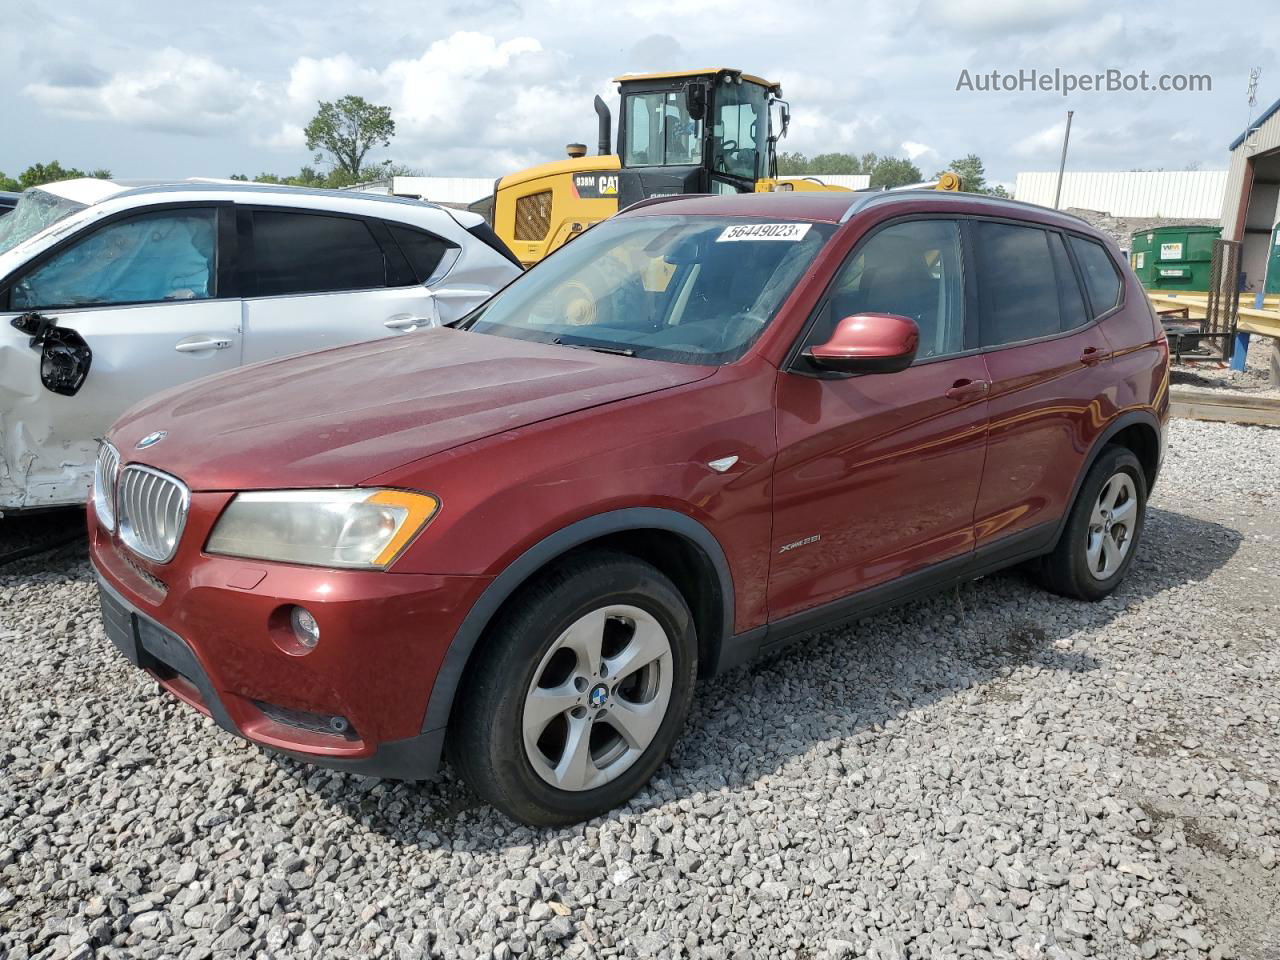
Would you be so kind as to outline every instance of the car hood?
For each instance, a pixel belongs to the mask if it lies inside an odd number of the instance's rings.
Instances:
[[[165,391],[124,413],[108,435],[126,461],[142,462],[180,477],[196,491],[354,485],[397,467],[485,437],[583,409],[704,379],[715,369],[596,353],[591,351],[447,329],[434,329],[391,340],[373,341],[255,365]],[[137,442],[160,430],[166,433],[160,441],[138,450]]]

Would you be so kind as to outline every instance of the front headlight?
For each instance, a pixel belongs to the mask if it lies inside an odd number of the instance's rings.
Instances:
[[[333,490],[296,490],[238,493],[219,518],[206,545],[207,553],[327,567],[386,568],[436,513],[440,502],[430,495],[397,490],[337,489]]]

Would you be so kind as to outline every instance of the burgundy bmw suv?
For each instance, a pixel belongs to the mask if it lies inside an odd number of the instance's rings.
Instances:
[[[417,780],[435,772],[444,748],[474,790],[516,819],[554,825],[591,817],[627,800],[662,764],[685,719],[695,682],[831,621],[849,619],[1015,563],[1029,562],[1049,590],[1090,601],[1112,592],[1134,559],[1148,493],[1161,463],[1168,406],[1168,348],[1141,288],[1112,243],[1081,221],[1046,209],[960,193],[810,193],[651,199],[590,230],[451,328],[264,363],[160,395],[124,415],[103,444],[88,524],[108,635],[127,658],[231,733],[306,760],[372,775]]]

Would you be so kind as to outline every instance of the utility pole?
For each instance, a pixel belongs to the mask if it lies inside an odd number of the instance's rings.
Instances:
[[[1066,126],[1065,130],[1056,189],[1055,194],[1055,198],[1054,209],[1058,209],[1060,203],[1071,125],[1072,123],[1073,111],[1068,110],[1067,115]]]

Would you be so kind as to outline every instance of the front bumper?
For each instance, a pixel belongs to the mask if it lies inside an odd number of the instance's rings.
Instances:
[[[454,632],[488,579],[348,571],[253,562],[206,555],[200,549],[215,503],[197,505],[195,496],[179,555],[167,565],[148,564],[130,553],[99,526],[89,506],[90,550],[99,585],[104,625],[112,642],[130,662],[149,672],[168,692],[213,718],[220,727],[250,741],[314,763],[371,776],[413,780],[431,776],[438,767],[445,729],[422,730],[428,698]],[[301,653],[280,640],[286,623],[280,612],[295,603],[307,607],[321,625],[321,640],[312,651]]]

